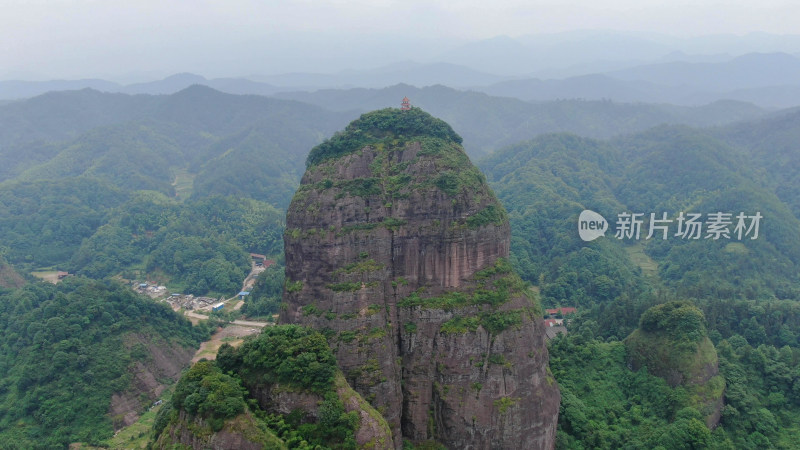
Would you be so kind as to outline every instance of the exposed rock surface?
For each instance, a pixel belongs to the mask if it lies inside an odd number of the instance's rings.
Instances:
[[[15,289],[21,287],[25,284],[25,279],[20,274],[15,271],[13,267],[9,264],[0,256],[0,287]]]
[[[308,169],[288,211],[285,241],[287,280],[281,322],[309,325],[328,334],[339,365],[350,385],[384,415],[393,433],[395,448],[401,447],[403,438],[416,442],[435,440],[450,448],[553,448],[559,403],[559,391],[547,367],[548,358],[539,306],[508,264],[510,233],[506,213],[460,146],[460,139],[448,125],[416,109],[409,111],[383,110],[367,114],[331,140],[311,151]]]
[[[141,345],[149,357],[141,361],[136,361],[131,368],[132,376],[131,384],[126,391],[113,394],[111,401],[109,412],[116,430],[132,424],[138,420],[140,412],[151,403],[160,397],[166,386],[165,381],[170,379],[176,381],[180,376],[181,371],[189,365],[195,349],[181,346],[176,343],[153,342],[154,337],[138,334],[131,334],[125,338],[125,346],[130,348],[136,345]]]

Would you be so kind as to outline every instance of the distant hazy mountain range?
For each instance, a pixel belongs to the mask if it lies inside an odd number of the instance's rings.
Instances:
[[[101,79],[35,81],[0,81],[0,101],[33,97],[47,92],[88,88],[111,93],[140,94],[171,94],[198,83],[226,93],[266,95],[303,91],[311,92],[323,89],[380,88],[402,83],[418,87],[440,85],[537,102],[563,99],[610,100],[621,102],[666,103],[688,106],[697,106],[720,100],[735,100],[752,103],[765,108],[784,108],[800,105],[800,56],[786,52],[750,53],[735,57],[728,54],[691,55],[678,51],[669,52],[666,46],[639,42],[627,59],[613,59],[617,55],[610,50],[598,51],[596,58],[609,57],[575,64],[564,69],[556,69],[571,62],[554,54],[553,48],[578,52],[563,42],[549,50],[507,38],[498,38],[468,45],[441,56],[444,61],[425,63],[406,61],[367,70],[351,70],[334,73],[291,73],[210,79],[191,73],[176,74],[160,80],[125,85]],[[606,44],[610,46],[614,43],[608,38]]]
[[[493,95],[513,97],[531,101],[544,101],[557,99],[578,98],[591,100],[608,99],[624,102],[668,103],[682,105],[697,105],[720,100],[736,100],[750,102],[763,107],[782,108],[800,104],[800,58],[784,53],[753,53],[721,62],[698,62],[676,61],[643,65],[606,72],[559,79],[546,79],[532,78],[504,81],[476,89]]]
[[[141,94],[172,94],[196,84],[205,85],[227,93],[242,94],[270,95],[280,90],[271,85],[246,79],[225,78],[209,80],[199,75],[184,73],[170,76],[161,80],[149,82],[124,85],[109,81],[97,79],[39,81],[0,81],[0,99],[17,99],[31,97],[53,91],[77,90],[87,88],[110,93]]]

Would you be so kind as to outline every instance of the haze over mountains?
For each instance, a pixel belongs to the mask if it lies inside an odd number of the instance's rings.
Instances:
[[[289,135],[285,132],[297,126],[297,121],[288,117],[306,116],[304,123],[320,129],[307,142],[301,133],[301,145],[293,145],[288,157],[279,161],[300,167],[309,147],[330,134],[338,126],[366,111],[395,105],[404,95],[413,98],[415,104],[446,120],[463,134],[466,152],[475,158],[544,132],[565,131],[601,138],[639,131],[664,123],[675,123],[711,126],[760,117],[767,111],[748,103],[724,101],[697,107],[573,100],[533,103],[441,86],[418,88],[403,84],[380,89],[321,90],[312,93],[298,92],[276,94],[278,98],[230,95],[197,84],[172,95],[130,95],[103,93],[88,89],[79,91],[53,92],[0,107],[0,145],[16,146],[17,152],[4,152],[5,157],[12,158],[23,150],[31,155],[61,151],[46,142],[76,139],[92,128],[111,125],[141,129],[142,122],[162,135],[170,136],[168,142],[188,142],[177,147],[191,146],[196,162],[208,155],[199,150],[214,141],[194,134],[200,128],[214,135],[253,132],[265,127],[273,128],[282,122],[287,128],[269,138]],[[0,173],[15,174],[24,168],[9,162]]]
[[[269,49],[261,57],[272,63],[231,77],[207,77],[191,73],[181,73],[134,83],[124,83],[94,78],[66,80],[32,81],[9,78],[0,82],[0,100],[27,98],[50,91],[90,88],[105,92],[136,94],[172,94],[194,84],[202,84],[227,93],[269,95],[294,91],[314,91],[319,89],[382,88],[402,83],[422,87],[440,84],[463,90],[472,90],[529,101],[546,101],[558,99],[612,100],[622,102],[672,103],[678,105],[695,106],[722,100],[746,101],[765,108],[785,108],[800,102],[800,36],[753,34],[739,37],[722,35],[683,39],[652,35],[589,31],[510,38],[504,36],[453,46],[434,55],[428,50],[415,53],[399,44],[393,60],[391,54],[378,58],[370,53],[349,68],[331,64],[317,64],[314,71],[292,70],[293,65],[278,58],[268,59]],[[321,58],[315,51],[297,51],[305,59]],[[343,56],[356,50],[338,50]]]

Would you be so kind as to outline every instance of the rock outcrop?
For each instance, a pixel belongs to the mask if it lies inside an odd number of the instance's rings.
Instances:
[[[183,369],[189,366],[195,350],[194,348],[182,346],[176,342],[168,342],[159,337],[132,333],[123,338],[123,342],[127,350],[137,346],[146,351],[147,358],[133,363],[129,369],[131,373],[131,383],[125,391],[114,393],[112,396],[109,411],[115,431],[130,425],[138,420],[140,412],[160,397],[167,386],[166,382],[173,382],[178,380]]]
[[[153,444],[153,448],[158,449],[188,448],[199,449],[240,450],[287,449],[286,445],[272,433],[260,426],[257,421],[249,411],[227,421],[222,429],[214,432],[203,419],[195,417],[190,417],[185,411],[181,411],[177,420],[172,423],[158,438]]]
[[[246,448],[347,448],[384,449],[397,447],[384,417],[350,387],[342,374],[324,337],[312,329],[290,325],[265,328],[259,336],[249,337],[238,349],[224,343],[215,361],[201,360],[189,369],[180,379],[170,400],[158,413],[153,428],[154,448],[171,448],[182,445],[197,448],[241,449]]]
[[[0,287],[14,289],[21,287],[25,284],[25,280],[5,259],[0,256]]]
[[[386,418],[398,449],[404,438],[413,442],[436,441],[450,448],[553,448],[559,401],[558,389],[547,367],[548,359],[539,304],[507,263],[511,235],[505,211],[460,146],[461,138],[445,123],[417,109],[406,111],[388,109],[366,114],[349,125],[346,130],[312,150],[305,174],[289,208],[285,238],[286,284],[280,322],[310,326],[325,333],[347,382]]]
[[[664,379],[672,387],[683,386],[689,394],[689,402],[705,417],[706,425],[712,429],[716,427],[721,417],[725,384],[724,378],[719,374],[717,354],[713,344],[707,335],[703,313],[689,301],[674,301],[649,308],[642,316],[639,328],[624,340],[629,356],[629,364],[635,371],[645,366],[649,373]]]

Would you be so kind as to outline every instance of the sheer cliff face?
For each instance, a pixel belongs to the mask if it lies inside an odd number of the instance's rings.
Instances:
[[[417,441],[436,440],[452,448],[551,448],[554,442],[559,396],[554,380],[547,370],[547,354],[538,306],[506,262],[509,251],[509,227],[506,215],[478,170],[468,160],[455,133],[447,125],[414,108],[410,111],[384,110],[364,115],[331,141],[312,151],[309,167],[288,211],[285,241],[287,278],[281,322],[309,325],[326,333],[347,381],[385,416],[394,436]]]

